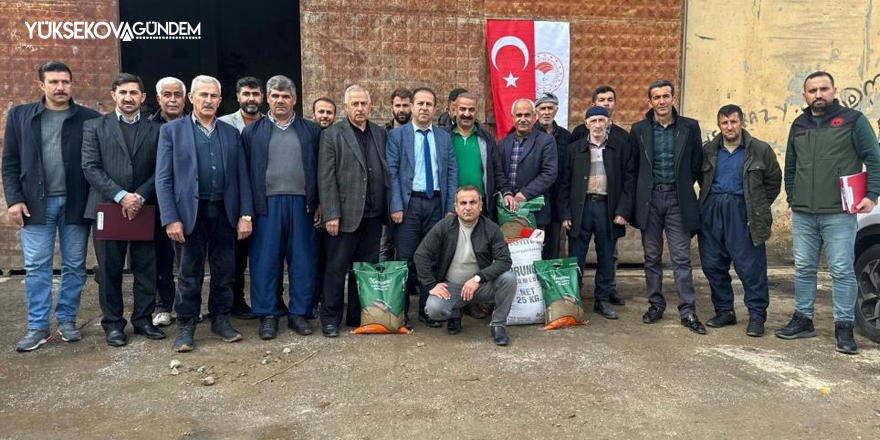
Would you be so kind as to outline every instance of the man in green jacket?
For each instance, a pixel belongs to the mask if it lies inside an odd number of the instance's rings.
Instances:
[[[856,215],[843,211],[839,189],[839,177],[860,173],[865,166],[867,173],[867,193],[856,205],[857,213],[871,213],[880,192],[880,149],[870,123],[860,112],[841,106],[835,97],[837,90],[832,76],[828,72],[818,71],[807,76],[804,83],[804,98],[809,107],[793,122],[789,135],[785,163],[785,186],[789,207],[787,216],[792,222],[793,250],[795,265],[795,312],[789,324],[775,332],[782,339],[790,339],[814,337],[813,312],[817,286],[817,272],[821,249],[823,245],[832,279],[833,313],[837,351],[848,354],[857,354],[858,348],[853,336],[853,320],[858,287],[853,267],[854,259],[854,243],[857,230]]]
[[[749,312],[747,336],[758,337],[763,336],[769,298],[765,242],[770,236],[772,222],[771,205],[780,193],[782,176],[778,161],[770,145],[751,136],[743,127],[743,112],[739,106],[731,104],[720,108],[717,117],[720,134],[703,146],[702,180],[700,186],[701,226],[699,233],[699,249],[702,269],[709,283],[716,315],[706,323],[711,327],[722,327],[737,324],[734,308],[734,297],[729,270],[732,261],[744,288],[744,302]]]

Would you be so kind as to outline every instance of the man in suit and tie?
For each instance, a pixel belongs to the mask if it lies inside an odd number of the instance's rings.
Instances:
[[[216,112],[221,100],[221,87],[219,81],[213,77],[201,75],[193,79],[189,96],[193,106],[193,115],[166,123],[161,127],[156,164],[156,188],[163,224],[169,237],[180,245],[181,256],[176,305],[178,317],[178,336],[173,345],[174,350],[180,352],[191,351],[194,347],[194,334],[200,309],[205,260],[209,261],[211,274],[209,304],[211,332],[228,342],[241,340],[241,334],[232,327],[229,318],[233,302],[232,293],[235,241],[250,236],[253,211],[252,195],[246,161],[240,145],[240,135],[234,127],[216,119]]]
[[[682,325],[697,334],[705,334],[706,330],[695,313],[695,294],[690,257],[691,238],[701,227],[700,206],[693,185],[701,179],[703,160],[701,133],[698,121],[678,115],[674,107],[674,85],[669,80],[659,80],[649,85],[647,94],[652,109],[647,112],[644,119],[634,124],[629,139],[632,151],[638,161],[635,199],[632,225],[641,231],[644,251],[646,286],[650,307],[643,316],[643,323],[652,324],[661,320],[667,303],[662,293],[662,275],[663,234],[665,234],[679,298],[678,309]]]
[[[155,163],[159,129],[157,125],[141,117],[140,108],[145,98],[142,80],[137,76],[120,72],[112,82],[111,95],[117,104],[113,113],[85,122],[82,151],[82,169],[91,188],[85,211],[85,218],[97,219],[97,204],[102,203],[120,204],[122,213],[129,220],[138,216],[145,203],[155,204]],[[156,273],[155,242],[148,241],[100,240],[96,237],[93,243],[100,268],[99,300],[103,315],[102,322],[108,346],[126,346],[125,325],[122,286],[122,277],[127,251],[131,249],[131,269],[134,276],[133,292],[134,300],[131,321],[135,333],[151,339],[163,339],[166,334],[151,323],[156,297]]]
[[[279,307],[276,292],[278,284],[282,282],[279,272],[283,261],[287,261],[289,281],[288,327],[303,337],[313,332],[312,326],[306,319],[312,312],[312,301],[315,291],[317,248],[316,226],[320,224],[322,210],[318,207],[317,164],[318,146],[321,129],[317,124],[295,115],[296,87],[291,79],[282,75],[275,75],[267,83],[266,92],[269,109],[268,115],[245,129],[242,135],[242,142],[249,165],[254,208],[256,214],[250,252],[251,302],[253,313],[260,318],[259,336],[264,339],[271,339],[277,336],[278,318],[286,314]]]
[[[432,227],[445,215],[454,215],[454,195],[458,185],[458,175],[455,153],[449,132],[432,125],[436,102],[436,93],[427,86],[413,89],[413,122],[389,131],[386,147],[386,158],[391,178],[392,193],[390,210],[392,221],[396,224],[394,241],[397,249],[397,260],[409,262],[409,284],[416,285],[416,271],[413,265],[413,256],[420,242]],[[424,286],[419,286],[419,320],[431,327],[440,327],[442,323],[429,318],[425,311],[428,293]],[[406,310],[410,304],[408,295]]]
[[[360,305],[354,274],[349,271],[353,262],[378,263],[382,223],[386,223],[391,186],[385,158],[386,129],[368,120],[371,107],[371,100],[368,90],[358,84],[345,89],[344,100],[346,119],[335,124],[322,133],[319,157],[319,193],[328,236],[326,240],[328,261],[323,284],[321,313],[322,331],[326,337],[337,337],[342,318],[344,299],[344,279],[348,273],[348,301],[346,324],[352,326],[360,325]]]
[[[547,231],[552,222],[551,205],[556,202],[551,198],[550,190],[556,180],[558,171],[558,160],[556,143],[552,135],[539,130],[533,130],[536,111],[534,102],[528,99],[518,99],[513,103],[511,111],[514,121],[514,131],[507,135],[501,142],[503,168],[515,194],[513,202],[505,202],[508,207],[515,210],[519,203],[543,195],[545,204],[535,215],[538,228]],[[551,258],[552,246],[545,246],[543,258]]]

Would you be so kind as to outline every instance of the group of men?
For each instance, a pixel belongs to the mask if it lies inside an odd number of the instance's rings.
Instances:
[[[499,143],[477,120],[479,97],[463,89],[453,90],[438,124],[433,123],[438,97],[428,86],[391,94],[392,120],[382,127],[371,120],[371,92],[357,84],[343,92],[344,118],[338,121],[336,103],[326,96],[312,102],[312,121],[294,115],[298,94],[292,79],[277,74],[265,83],[248,76],[235,83],[239,111],[217,118],[222,86],[214,77],[199,75],[191,81],[189,92],[182,80],[166,76],[155,85],[160,111],[141,117],[147,90],[138,76],[121,72],[110,84],[116,110],[103,116],[72,101],[73,74],[63,62],[49,61],[38,69],[42,100],[12,108],[7,117],[2,168],[9,215],[21,228],[29,328],[16,349],[34,351],[49,339],[54,240],[60,234],[62,273],[55,313],[60,339],[74,342],[82,337],[75,320],[85,276],[87,239],[100,205],[115,204],[126,219],[135,220],[147,204],[156,206],[155,241],[93,240],[100,269],[99,295],[107,344],[126,346],[122,275],[127,255],[134,278],[133,334],[162,340],[176,310],[175,351],[192,351],[196,326],[200,322],[205,261],[211,268],[207,311],[212,333],[231,343],[243,339],[229,318],[258,319],[261,339],[276,338],[280,317],[300,336],[314,333],[310,320],[318,309],[323,336],[338,337],[341,326],[360,326],[360,309],[352,263],[403,260],[410,265],[408,289],[418,295],[418,320],[430,328],[446,323],[449,334],[461,333],[461,312],[483,319],[491,305],[490,334],[496,345],[509,344],[505,323],[516,292],[511,257],[496,218],[496,197],[511,211],[521,203],[543,195],[546,204],[534,216],[546,239],[542,258],[558,258],[561,233],[568,237],[569,251],[583,269],[591,238],[595,244],[597,260],[593,309],[606,319],[618,319],[617,307],[625,304],[615,285],[617,242],[628,224],[641,230],[649,308],[642,318],[647,325],[660,321],[665,311],[661,265],[664,232],[672,264],[682,325],[699,335],[707,332],[696,314],[690,255],[691,236],[698,234],[700,255],[716,314],[706,325],[720,327],[736,324],[729,270],[732,263],[744,286],[750,336],[763,336],[769,301],[765,246],[772,227],[771,207],[780,192],[782,174],[773,149],[744,130],[743,112],[737,105],[725,105],[716,114],[720,134],[703,146],[698,122],[676,113],[674,84],[661,79],[646,89],[650,110],[628,132],[612,121],[617,95],[610,86],[596,88],[583,123],[570,132],[554,123],[559,101],[552,93],[515,101],[510,109],[515,125]],[[817,71],[806,78],[803,94],[808,106],[793,124],[785,159],[785,182],[794,239],[796,308],[792,321],[775,335],[787,339],[815,336],[812,323],[819,249],[824,244],[834,282],[834,316],[838,351],[857,353],[852,327],[856,288],[852,265],[856,217],[840,210],[836,178],[868,167],[868,194],[858,205],[859,212],[870,212],[880,192],[880,150],[866,117],[837,103],[832,75]],[[250,306],[244,298],[245,268],[250,265]],[[289,283],[287,305],[282,294],[285,261]],[[193,110],[186,114],[185,96]],[[269,113],[259,112],[265,100]]]

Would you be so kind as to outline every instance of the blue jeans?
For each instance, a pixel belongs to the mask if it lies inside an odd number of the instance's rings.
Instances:
[[[821,249],[824,248],[832,280],[833,317],[835,321],[853,321],[857,294],[857,283],[854,271],[854,243],[857,230],[857,215],[845,213],[825,214],[811,214],[794,211],[792,215],[793,252],[795,263],[795,310],[812,319],[817,287],[817,274]]]
[[[52,305],[53,262],[56,234],[56,228],[60,237],[61,264],[61,277],[57,295],[55,314],[57,322],[75,321],[80,303],[80,295],[86,280],[86,270],[85,263],[90,226],[86,225],[65,225],[65,196],[46,197],[46,223],[42,225],[27,225],[21,228],[21,239],[26,273],[25,280],[25,292],[28,310],[28,329],[48,330],[50,310]]]

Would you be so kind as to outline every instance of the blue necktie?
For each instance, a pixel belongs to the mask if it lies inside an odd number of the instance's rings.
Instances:
[[[425,168],[425,191],[427,199],[431,199],[434,194],[434,188],[432,164],[428,134],[430,133],[430,129],[426,130],[417,130],[424,136],[423,147],[423,153]]]

